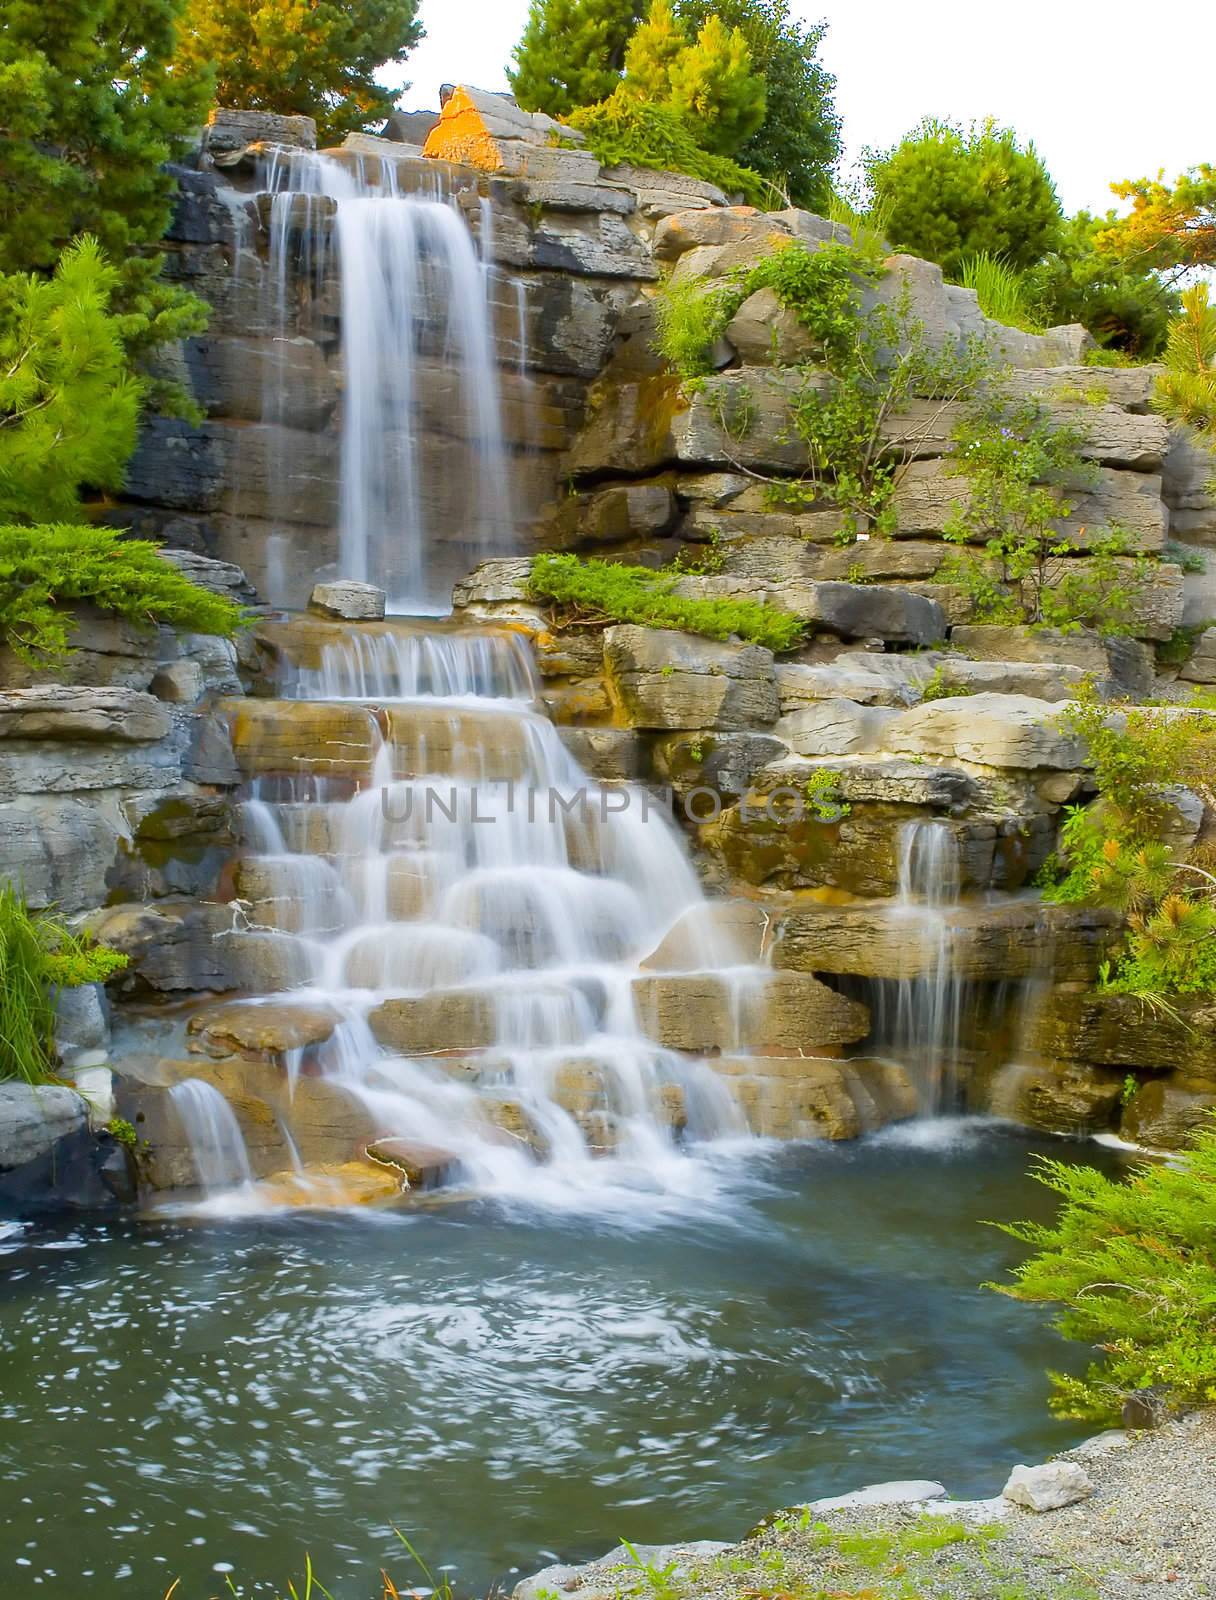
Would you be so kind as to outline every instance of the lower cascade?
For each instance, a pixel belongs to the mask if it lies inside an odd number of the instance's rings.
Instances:
[[[341,1090],[363,1110],[376,1153],[411,1170],[439,1164],[479,1188],[495,1190],[535,1181],[538,1159],[553,1179],[588,1183],[605,1169],[657,1186],[684,1181],[679,1146],[744,1134],[748,1051],[765,1043],[756,1002],[767,986],[754,917],[706,900],[663,807],[640,790],[592,784],[533,702],[537,687],[526,643],[508,632],[439,633],[391,620],[323,644],[315,665],[293,674],[275,710],[294,773],[255,776],[245,808],[247,851],[237,869],[250,930],[291,987],[222,1010],[231,1029],[235,1010],[251,1028],[271,1018],[284,1039],[290,1102],[305,1075]],[[250,1176],[230,1155],[233,1128],[214,1111],[215,1090],[191,1079],[173,1090],[204,1188],[214,1193],[216,1171]],[[331,756],[307,748],[319,711],[362,730],[366,758],[337,775]],[[698,1052],[695,1020],[671,1012],[705,1010],[704,1028],[732,1048],[722,1073]]]

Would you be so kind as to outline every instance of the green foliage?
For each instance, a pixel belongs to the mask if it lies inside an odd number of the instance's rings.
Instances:
[[[955,429],[957,469],[970,483],[970,500],[956,507],[944,530],[944,537],[957,546],[983,544],[985,559],[961,549],[939,569],[939,581],[961,585],[972,597],[979,618],[1073,631],[1087,625],[1111,635],[1128,632],[1134,624],[1136,597],[1151,575],[1151,564],[1143,556],[1127,562],[1132,540],[1118,527],[1089,541],[1087,559],[1080,564],[1074,544],[1061,534],[1059,525],[1074,509],[1070,491],[1092,485],[1097,469],[1083,458],[1084,430],[1055,422],[1048,409],[1035,399],[1013,401],[991,385]]]
[[[1156,380],[1152,405],[1171,422],[1191,428],[1208,450],[1216,457],[1216,305],[1211,302],[1209,285],[1205,282],[1194,285],[1182,294],[1182,314],[1170,324],[1164,357],[1166,369]]]
[[[968,697],[972,692],[965,684],[947,679],[944,666],[939,663],[923,684],[921,690],[921,702],[925,703],[942,699]]]
[[[1050,176],[1032,144],[1022,148],[1013,132],[988,122],[966,129],[929,118],[888,153],[868,153],[866,167],[876,200],[888,208],[893,244],[941,264],[949,275],[956,275],[965,259],[982,253],[1005,260],[1015,269],[1028,269],[1058,242],[1062,214]]]
[[[1172,279],[1216,264],[1216,164],[1202,163],[1179,176],[1172,186],[1165,183],[1160,173],[1157,178],[1126,181],[1111,185],[1116,196],[1133,201],[1130,213],[1121,217],[1111,212],[1097,240],[1098,247],[1120,261],[1136,261],[1145,268],[1162,271]]]
[[[698,143],[684,118],[670,106],[643,101],[621,84],[605,101],[578,109],[568,117],[569,124],[585,134],[587,147],[604,166],[629,165],[680,172],[719,186],[729,194],[741,194],[749,203],[764,206],[771,202],[763,178],[726,157],[710,153]]]
[[[53,662],[68,654],[73,604],[88,603],[137,623],[162,623],[188,631],[231,636],[244,620],[239,606],[190,582],[147,541],[124,539],[110,528],[66,525],[33,527],[0,526],[0,638],[23,659],[32,663]]]
[[[811,337],[811,356],[801,369],[803,381],[790,398],[790,427],[806,447],[808,467],[801,479],[772,479],[767,490],[772,503],[805,508],[821,503],[841,510],[840,543],[850,543],[860,531],[892,532],[894,491],[920,437],[928,435],[948,406],[973,394],[988,370],[987,356],[980,346],[947,344],[935,352],[909,310],[906,296],[894,307],[882,304],[863,316],[863,290],[884,274],[880,248],[834,241],[813,252],[793,242],[750,267],[709,283],[666,284],[659,294],[657,348],[684,378],[702,382],[712,366],[712,345],[744,300],[759,289],[770,288]],[[938,406],[909,411],[908,402],[915,397],[936,401]],[[905,434],[894,423],[901,414],[912,419]]]
[[[567,118],[574,111],[608,99],[620,83],[629,39],[646,9],[644,0],[533,0],[522,38],[514,53],[515,67],[507,75],[516,99],[525,109],[542,111],[554,117]]]
[[[7,0],[0,47],[0,273],[51,272],[64,248],[82,232],[94,236],[120,274],[115,302],[126,349],[135,356],[164,341],[201,331],[207,318],[201,301],[162,279],[159,246],[171,219],[175,183],[165,166],[180,153],[189,134],[203,122],[210,93],[210,75],[173,61],[183,0]]]
[[[694,36],[673,10],[671,0],[652,0],[647,16],[635,33],[626,51],[624,89],[649,103],[666,105],[684,121],[699,145],[713,153],[730,156],[760,124],[764,115],[764,82],[752,69],[750,50],[740,30],[727,30],[720,17],[712,13]]]
[[[15,1079],[31,1083],[47,1082],[53,1076],[57,1060],[54,1043],[54,992],[59,988],[102,982],[127,965],[127,956],[95,944],[89,936],[73,934],[61,917],[32,913],[11,882],[0,886],[0,1081]]]
[[[793,649],[800,640],[803,625],[795,616],[752,600],[685,599],[672,592],[681,575],[594,559],[583,562],[574,554],[540,554],[533,559],[529,589],[534,598],[555,603],[569,622],[593,626],[622,621],[653,627],[677,629],[720,640],[735,636],[779,652]]]
[[[95,240],[85,237],[64,252],[53,278],[18,274],[0,280],[0,523],[78,517],[80,488],[118,488],[136,441],[143,385],[129,376],[117,320],[108,308],[119,274],[103,260]]]
[[[1216,992],[1216,877],[1195,861],[1179,860],[1160,837],[1169,814],[1165,790],[1184,781],[1203,789],[1209,781],[1216,752],[1216,718],[1206,712],[1137,708],[1115,713],[1088,690],[1061,715],[1061,727],[1084,741],[1100,799],[1095,805],[1070,807],[1059,839],[1062,859],[1057,882],[1047,882],[1044,898],[1059,903],[1091,903],[1115,907],[1129,918],[1127,942],[1105,987],[1155,1001],[1169,996]]]
[[[187,0],[186,22],[177,61],[183,71],[202,74],[213,70],[217,104],[315,117],[321,144],[339,141],[344,134],[384,122],[406,85],[386,86],[377,80],[381,67],[402,64],[424,33],[417,19],[419,0],[327,0],[301,5],[300,0]]]
[[[980,308],[984,315],[1004,325],[1030,332],[1041,332],[1033,310],[1032,293],[1027,275],[1002,258],[985,251],[962,258],[958,270],[958,283],[976,292]]]
[[[988,1286],[1022,1301],[1063,1305],[1056,1325],[1065,1336],[1100,1352],[1082,1379],[1053,1373],[1053,1409],[1063,1415],[1098,1422],[1117,1419],[1124,1396],[1139,1389],[1162,1385],[1177,1403],[1210,1403],[1216,1399],[1216,1128],[1200,1132],[1185,1163],[1138,1168],[1126,1182],[1113,1182],[1090,1167],[1043,1160],[1033,1175],[1062,1199],[1054,1224],[1007,1224],[1002,1230],[1033,1248],[1033,1255],[1015,1271],[1013,1284]]]
[[[815,771],[804,785],[803,793],[810,816],[814,820],[827,823],[832,823],[842,820],[851,814],[851,804],[843,799],[841,792],[843,775],[839,770],[822,768]]]
[[[765,89],[765,116],[756,130],[731,155],[787,194],[793,204],[822,213],[828,199],[832,171],[841,153],[840,122],[833,105],[835,81],[816,58],[827,27],[822,22],[807,26],[791,15],[788,0],[676,0],[676,13],[696,32],[715,14],[727,28],[741,32]]]
[[[1038,319],[1043,325],[1082,323],[1102,348],[1142,360],[1152,359],[1162,349],[1174,297],[1155,273],[1138,258],[1123,260],[1098,247],[1098,238],[1109,223],[1082,211],[1063,222],[1057,242],[1027,273],[1027,288]]]

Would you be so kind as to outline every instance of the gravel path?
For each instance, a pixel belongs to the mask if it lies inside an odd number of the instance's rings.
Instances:
[[[1107,1434],[1055,1459],[1079,1463],[1096,1486],[1091,1497],[1060,1510],[1035,1514],[1003,1501],[862,1508],[782,1514],[736,1547],[691,1546],[638,1552],[648,1566],[639,1570],[623,1550],[583,1568],[552,1568],[517,1587],[517,1599],[608,1600],[628,1595],[644,1600],[894,1600],[1130,1600],[1134,1597],[1216,1597],[1216,1412],[1207,1410],[1148,1434]]]

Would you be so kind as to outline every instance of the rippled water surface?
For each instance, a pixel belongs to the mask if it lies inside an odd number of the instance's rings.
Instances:
[[[230,1570],[244,1593],[279,1593],[308,1550],[338,1600],[377,1596],[380,1564],[413,1583],[390,1529],[400,1527],[467,1592],[552,1558],[597,1555],[620,1538],[737,1537],[762,1514],[783,1504],[894,1476],[939,1476],[959,1495],[996,1493],[1011,1462],[1038,1459],[1077,1436],[1046,1416],[1044,1366],[1071,1360],[1037,1313],[977,1288],[1016,1259],[1017,1246],[976,1219],[1045,1215],[1050,1197],[1025,1177],[1031,1146],[998,1130],[914,1128],[851,1147],[797,1147],[696,1162],[687,1201],[599,1192],[585,1209],[469,1201],[376,1217],[314,1214],[220,1222],[125,1222],[28,1231],[0,1242],[0,1473],[7,1522],[0,1534],[0,1593],[62,1592],[65,1580],[88,1579],[84,1594],[158,1600],[180,1574],[175,1600],[218,1595]]]

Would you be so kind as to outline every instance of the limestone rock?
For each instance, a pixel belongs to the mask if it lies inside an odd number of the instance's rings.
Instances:
[[[456,610],[475,604],[495,604],[524,601],[528,598],[528,584],[531,567],[531,558],[498,558],[480,563],[468,577],[458,582],[453,591],[453,605]]]
[[[156,671],[160,652],[160,634],[157,628],[140,626],[87,606],[74,609],[75,623],[69,635],[70,656],[62,664],[50,667],[43,663],[33,667],[17,658],[6,646],[0,647],[0,686],[7,688],[41,687],[53,681],[73,686],[113,686],[146,691]]]
[[[239,1054],[246,1057],[268,1059],[323,1043],[331,1037],[338,1020],[337,1014],[323,1006],[272,1002],[268,1003],[236,1003],[208,1007],[191,1017],[186,1031],[194,1042],[191,1047],[219,1057]]]
[[[745,364],[761,365],[768,363],[780,366],[792,365],[809,359],[814,349],[812,337],[793,311],[781,304],[772,288],[763,288],[756,291],[745,300],[727,327],[725,337]]]
[[[55,1085],[35,1086],[20,1082],[0,1083],[0,1173],[10,1172],[51,1154],[59,1141],[73,1134],[84,1132],[87,1126],[87,1107],[82,1097],[73,1090]]]
[[[1175,538],[1193,538],[1208,544],[1216,534],[1216,501],[1207,490],[1213,476],[1212,457],[1209,450],[1184,427],[1172,430],[1163,472],[1163,496],[1169,509],[1170,533]]]
[[[680,173],[623,164],[603,170],[602,175],[605,180],[626,185],[635,193],[641,215],[652,222],[691,209],[705,209],[727,206],[728,200],[724,192],[714,184]]]
[[[909,706],[917,703],[921,697],[923,677],[929,675],[943,658],[937,654],[910,657],[857,651],[840,655],[829,664],[779,663],[775,670],[782,712],[789,714],[818,703],[840,699],[867,706]]]
[[[728,1056],[715,1061],[715,1070],[726,1077],[753,1133],[766,1138],[847,1140],[917,1114],[917,1094],[904,1069],[896,1063],[856,1059],[846,1061],[800,1056]]]
[[[495,1041],[496,1025],[493,997],[482,990],[447,990],[413,997],[387,1000],[369,1014],[368,1021],[379,1042],[400,1053],[425,1055],[443,1052],[486,1048]]]
[[[1153,658],[1151,648],[1137,640],[1118,637],[1105,638],[1093,631],[1083,629],[1066,634],[1058,630],[988,624],[970,624],[953,628],[950,641],[960,654],[980,660],[1070,665],[1099,680],[1110,680],[1124,693],[1136,698],[1151,693],[1153,678]]]
[[[1181,669],[1179,676],[1184,681],[1208,685],[1216,683],[1216,626],[1206,629],[1198,638],[1191,656]]]
[[[546,1600],[550,1596],[560,1597],[577,1596],[577,1600],[618,1600],[622,1587],[622,1575],[637,1570],[637,1562],[665,1571],[678,1580],[689,1576],[729,1547],[724,1543],[705,1540],[680,1544],[619,1546],[597,1561],[580,1565],[553,1565],[517,1583],[511,1594],[511,1600]]]
[[[806,705],[783,716],[774,726],[774,735],[784,740],[797,754],[807,756],[855,755],[880,750],[886,728],[899,713],[893,709],[862,706],[845,698],[833,698]]]
[[[166,737],[172,726],[169,715],[153,695],[126,688],[48,685],[0,692],[0,739],[20,740],[154,742]]]
[[[1020,1465],[1014,1468],[1003,1491],[1004,1498],[1033,1512],[1045,1512],[1060,1509],[1089,1497],[1094,1491],[1094,1483],[1077,1463],[1055,1461],[1044,1465],[1031,1467]]]
[[[311,150],[316,149],[317,137],[315,120],[306,116],[216,107],[212,110],[203,137],[203,150],[218,164],[228,164],[224,159],[242,152],[246,146],[256,143],[287,146]]]
[[[315,585],[308,603],[311,609],[325,615],[356,621],[378,621],[384,618],[387,598],[384,591],[372,585],[352,580],[344,579]]]
[[[1154,1148],[1170,1150],[1184,1149],[1192,1142],[1194,1135],[1209,1125],[1216,1106],[1216,1083],[1187,1078],[1185,1060],[1181,1071],[1143,1083],[1126,1105],[1120,1127],[1120,1134],[1130,1142]]]
[[[630,727],[661,729],[743,729],[774,722],[779,712],[772,653],[761,646],[719,643],[674,631],[625,625],[608,628],[604,636],[605,660],[610,690]]]
[[[687,251],[697,247],[714,246],[751,239],[764,225],[760,212],[749,206],[724,206],[710,209],[701,208],[676,213],[661,219],[655,229],[652,245],[653,256],[662,261],[674,261]]]
[[[1067,1133],[1078,1137],[1108,1130],[1115,1123],[1125,1083],[1120,1072],[1073,1062],[1061,1064],[1060,1068],[1016,1065],[1004,1068],[991,1085],[990,1108],[995,1115],[1047,1133]]]
[[[933,1480],[900,1480],[870,1485],[842,1495],[824,1498],[809,1503],[808,1510],[823,1512],[859,1508],[922,1505],[926,1502],[944,1500],[948,1494],[945,1486]]]
[[[204,694],[206,687],[204,671],[200,663],[190,659],[182,659],[159,667],[150,686],[153,695],[163,702],[180,705],[195,705]]]
[[[670,489],[660,485],[612,486],[577,501],[576,524],[579,537],[596,544],[621,542],[663,534],[671,527],[676,515],[675,499]]]
[[[654,776],[671,784],[676,794],[686,798],[699,789],[709,789],[719,796],[736,798],[745,793],[757,772],[786,753],[787,747],[782,739],[769,734],[742,732],[684,732],[661,737],[654,741],[651,752]]]
[[[1044,702],[1022,695],[985,694],[931,701],[904,713],[885,730],[886,747],[894,753],[960,760],[992,768],[1073,770],[1083,765],[1084,753],[1080,740],[1060,729],[1057,717]]]
[[[1133,996],[1097,992],[1061,982],[1053,987],[1035,1014],[1030,1041],[1034,1050],[1050,1061],[1104,1066],[1118,1071],[1120,1084],[1126,1070],[1171,1071],[1181,1062],[1188,1078],[1216,1087],[1216,1007],[1203,998],[1173,1000],[1170,1013],[1150,1009]]]
[[[740,1047],[777,1056],[855,1041],[865,1036],[869,1023],[865,1007],[840,995],[807,974],[777,973],[752,981],[740,978],[738,992],[732,992],[732,981],[711,973],[640,977],[633,982],[634,998],[643,1031],[667,1048],[703,1054]]]
[[[761,960],[771,918],[764,907],[748,900],[714,900],[694,905],[679,916],[655,949],[639,963],[642,969],[657,972],[691,972],[725,966],[758,965]]]
[[[559,730],[560,740],[582,769],[593,778],[602,781],[635,781],[645,775],[647,764],[647,753],[640,734],[632,729],[566,727]]]

